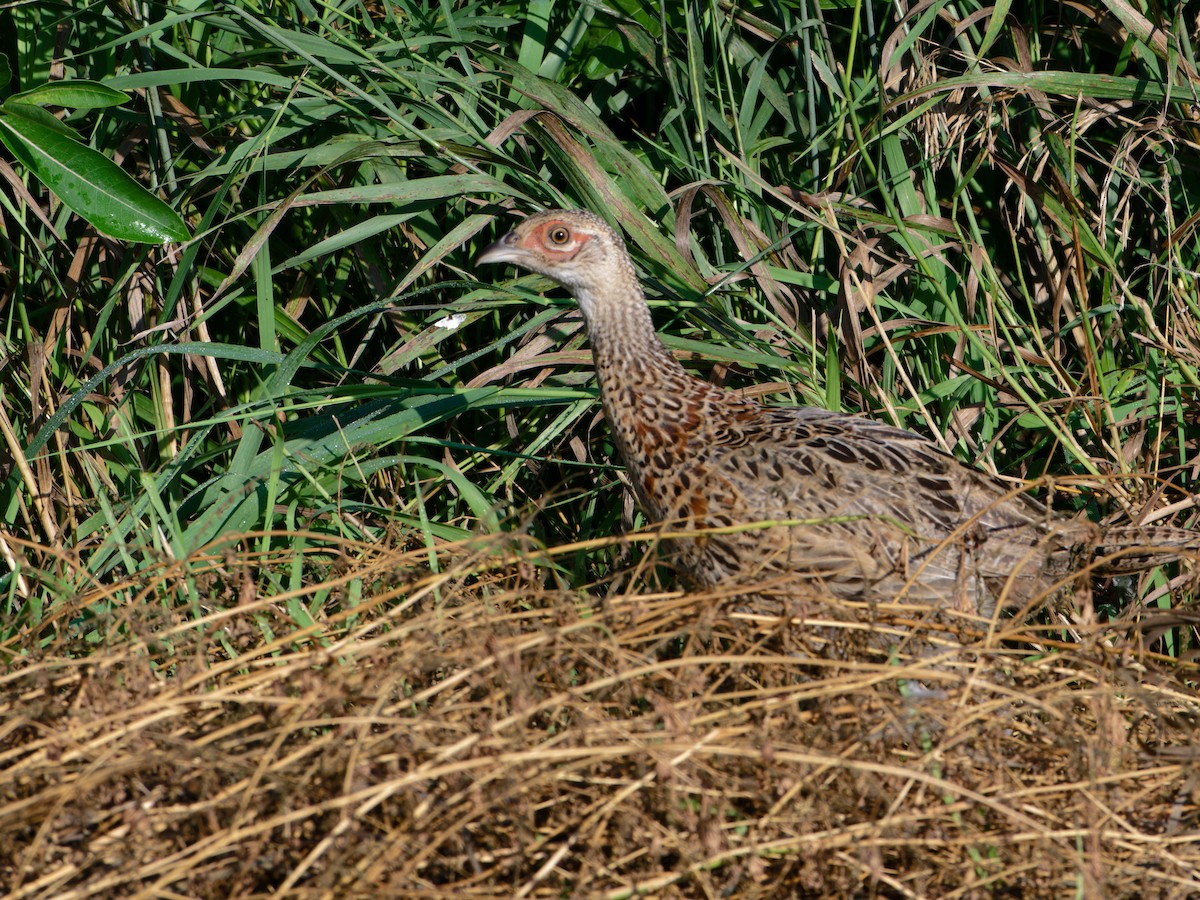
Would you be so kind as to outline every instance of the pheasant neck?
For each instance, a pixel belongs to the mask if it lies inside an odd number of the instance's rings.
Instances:
[[[694,455],[693,444],[703,438],[701,411],[730,403],[730,398],[719,388],[691,376],[670,354],[656,333],[641,291],[620,294],[610,291],[600,303],[590,303],[594,298],[582,299],[605,414],[616,444],[644,508],[654,519],[673,518],[680,512],[668,506],[656,488],[670,459],[686,459]]]
[[[677,389],[680,383],[693,380],[670,354],[655,331],[648,307],[639,288],[626,288],[619,292],[609,290],[603,298],[582,296],[578,298],[586,321],[595,364],[606,409],[618,385],[631,387],[640,393],[658,388]]]

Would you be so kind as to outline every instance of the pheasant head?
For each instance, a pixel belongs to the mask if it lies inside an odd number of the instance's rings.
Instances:
[[[548,277],[566,288],[576,299],[593,333],[614,317],[634,315],[640,322],[645,306],[645,300],[622,238],[597,215],[581,210],[551,210],[528,217],[501,239],[485,249],[476,260],[476,264],[510,263]],[[648,311],[643,317],[649,325]]]

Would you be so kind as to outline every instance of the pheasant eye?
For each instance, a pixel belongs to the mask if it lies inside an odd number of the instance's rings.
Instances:
[[[555,244],[560,245],[566,244],[570,238],[570,232],[566,227],[558,226],[549,231],[550,240]]]

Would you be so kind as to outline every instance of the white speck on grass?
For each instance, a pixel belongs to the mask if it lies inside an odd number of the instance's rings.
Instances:
[[[441,328],[449,330],[453,330],[459,327],[467,319],[465,314],[458,313],[446,316],[432,324],[437,328]]]

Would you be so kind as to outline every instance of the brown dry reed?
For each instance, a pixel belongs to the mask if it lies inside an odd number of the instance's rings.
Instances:
[[[617,582],[572,590],[557,588],[556,561],[580,548],[541,549],[517,534],[428,548],[358,544],[305,534],[304,578],[295,578],[296,549],[262,553],[260,534],[158,569],[158,576],[80,596],[41,630],[9,641],[0,705],[0,886],[10,898],[159,897],[1182,897],[1200,894],[1196,665],[1151,651],[1164,633],[1190,626],[1180,619],[1069,625],[1046,613],[1038,624],[943,618],[921,655],[878,652],[871,631],[922,629],[925,614],[913,606],[848,610],[827,600],[765,616],[737,598],[633,590]]]

